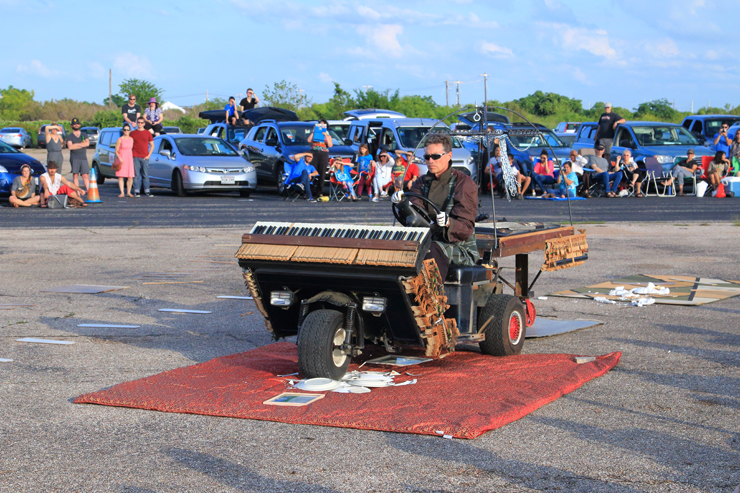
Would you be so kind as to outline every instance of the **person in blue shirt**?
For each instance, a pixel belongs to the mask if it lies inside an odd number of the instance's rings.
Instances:
[[[342,186],[347,196],[351,197],[352,201],[358,201],[354,188],[354,181],[351,174],[352,166],[351,164],[345,164],[342,159],[338,158],[333,160],[332,167],[335,178]]]
[[[296,163],[288,170],[289,164],[285,163],[284,168],[288,175],[285,181],[286,186],[296,183],[303,189],[309,202],[316,202],[312,195],[310,184],[311,180],[319,174],[312,164],[313,156],[312,152],[306,152],[293,155],[289,158]]]
[[[732,146],[732,141],[728,134],[729,125],[727,123],[723,123],[720,131],[716,134],[713,142],[715,147],[715,152],[723,151],[725,155],[729,155],[730,149],[731,144]]]
[[[571,198],[576,198],[576,191],[579,184],[578,178],[575,172],[573,172],[570,160],[563,163],[563,164],[556,182],[559,186],[559,189],[548,189],[543,198],[565,198],[566,194]]]
[[[373,175],[375,164],[372,155],[369,154],[369,149],[367,144],[361,144],[359,147],[359,153],[356,159],[358,164],[358,172],[360,176],[358,183],[358,189],[357,194],[358,198],[361,198],[364,188],[367,187],[368,191],[369,199],[371,202],[373,198],[373,193],[371,180],[371,176]]]
[[[229,98],[228,104],[224,107],[225,115],[225,121],[229,124],[234,125],[236,121],[239,117],[238,109],[236,107],[235,103],[235,99],[233,96]]]

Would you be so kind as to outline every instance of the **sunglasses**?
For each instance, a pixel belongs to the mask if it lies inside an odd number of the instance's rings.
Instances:
[[[123,129],[123,132],[130,132],[130,129]]]
[[[426,161],[434,160],[435,161],[436,161],[442,158],[446,153],[442,154],[424,154],[423,156]]]

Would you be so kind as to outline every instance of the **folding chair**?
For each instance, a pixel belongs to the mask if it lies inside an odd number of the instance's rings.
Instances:
[[[329,200],[343,201],[346,197],[343,184],[336,178],[333,167],[337,159],[341,158],[337,158],[330,161],[330,170],[329,181],[330,187],[329,196]],[[355,188],[355,194],[359,179],[359,173],[353,169],[349,171],[353,179],[353,188]],[[342,165],[346,165],[351,164],[351,160],[347,159],[341,159]]]
[[[689,177],[684,177],[684,194],[688,196],[697,196],[697,183],[704,171],[701,166]],[[685,158],[680,160],[676,163],[677,167],[679,165],[684,166],[688,160]],[[690,193],[685,192],[686,187],[688,183],[688,181],[691,185],[692,192]],[[676,180],[674,180],[674,186],[678,186]]]
[[[284,165],[284,170],[281,179],[281,192],[284,200],[294,202],[298,199],[307,197],[306,191],[303,188],[302,184],[296,182],[290,183],[286,183],[286,182],[292,170],[292,166],[287,161]],[[311,183],[313,183],[312,179]]]
[[[667,174],[663,171],[662,165],[653,157],[649,157],[645,159],[645,168],[647,171],[647,175],[646,179],[647,185],[644,194],[645,196],[674,197],[676,196],[675,186],[665,184],[671,179],[671,175]],[[652,183],[655,193],[650,193],[650,184]],[[662,187],[662,194],[660,189],[659,187]]]

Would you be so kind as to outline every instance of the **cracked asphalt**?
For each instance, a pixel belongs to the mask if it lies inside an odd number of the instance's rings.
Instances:
[[[621,362],[614,370],[515,422],[473,440],[446,440],[434,437],[168,413],[71,403],[79,394],[268,344],[271,340],[252,301],[215,299],[219,295],[245,295],[241,274],[232,256],[251,220],[242,227],[157,228],[81,226],[4,228],[0,248],[3,264],[0,304],[29,303],[37,306],[0,310],[0,358],[14,359],[0,364],[0,492],[482,492],[568,491],[575,492],[732,492],[740,482],[740,298],[695,307],[602,305],[595,302],[552,297],[536,301],[539,316],[604,320],[604,325],[554,337],[526,340],[525,353],[571,353],[595,355],[622,350]],[[542,275],[535,288],[536,296],[638,273],[738,279],[737,248],[740,228],[731,223],[688,221],[683,226],[668,222],[587,224],[591,259],[583,266]],[[130,288],[96,295],[41,292],[46,288],[69,284],[117,284]],[[143,274],[182,269],[203,283],[144,285]],[[69,346],[19,343],[20,336],[75,341]],[[80,323],[141,324],[139,329],[79,328]],[[209,316],[157,312],[159,307],[213,310]],[[543,257],[532,254],[530,272],[536,272]],[[0,223],[13,211],[0,210]]]

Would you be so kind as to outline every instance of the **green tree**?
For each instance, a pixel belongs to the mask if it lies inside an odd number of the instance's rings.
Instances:
[[[162,98],[163,90],[152,83],[148,81],[137,79],[125,79],[119,86],[119,96],[124,99],[124,103],[128,101],[128,97],[131,93],[137,96],[137,103],[142,106],[146,104],[152,97],[156,98],[158,102],[162,103]]]
[[[397,90],[391,95],[390,89],[381,92],[371,88],[364,92],[358,89],[355,89],[355,100],[357,104],[357,108],[363,109],[370,108],[393,110],[394,111],[400,99],[399,90]]]
[[[6,89],[0,89],[0,93],[2,97],[0,100],[0,119],[5,120],[20,120],[21,114],[29,112],[34,104],[34,91],[27,91],[29,90],[15,88],[11,85]]]
[[[302,107],[312,104],[306,95],[301,94],[296,84],[282,80],[282,81],[274,83],[272,88],[266,85],[262,95],[267,107],[268,106],[278,107],[295,111]]]
[[[112,105],[118,107],[120,107],[127,103],[127,98],[124,97],[118,94],[113,94],[110,98],[105,98],[103,101],[103,105],[108,106],[109,104],[109,99],[112,101]]]
[[[654,117],[660,121],[672,122],[679,118],[679,114],[670,104],[667,99],[659,99],[640,104],[634,113],[633,118],[638,120],[651,119],[650,116]]]
[[[582,110],[582,104],[581,100],[572,99],[555,93],[544,93],[541,91],[537,91],[529,96],[512,101],[522,109],[534,115],[541,116],[550,116],[559,113],[570,112],[579,114]]]

